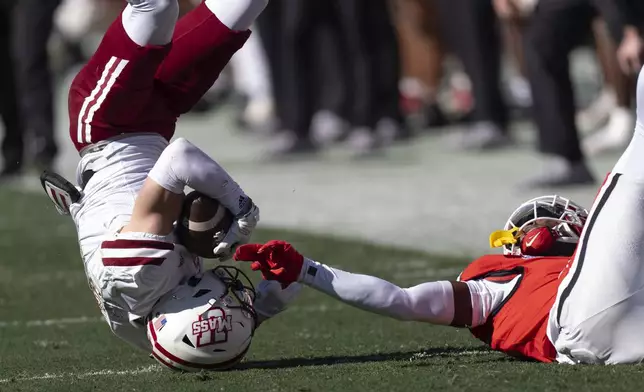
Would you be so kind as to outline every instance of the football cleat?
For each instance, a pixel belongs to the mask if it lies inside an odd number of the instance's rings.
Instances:
[[[64,215],[70,215],[70,205],[79,201],[82,195],[80,191],[71,183],[59,174],[53,172],[45,171],[40,176],[41,184],[46,194],[54,204],[55,207],[59,214]]]

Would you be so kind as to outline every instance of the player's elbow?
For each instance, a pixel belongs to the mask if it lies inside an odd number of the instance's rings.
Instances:
[[[164,152],[170,154],[175,159],[180,159],[189,155],[190,153],[195,147],[191,142],[184,138],[178,138],[170,143]]]

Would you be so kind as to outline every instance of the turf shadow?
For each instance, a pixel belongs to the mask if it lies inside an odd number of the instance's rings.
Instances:
[[[261,361],[250,361],[244,362],[236,366],[233,370],[264,369],[279,369],[347,364],[364,363],[371,363],[391,361],[405,361],[420,360],[428,358],[447,357],[457,357],[461,355],[475,355],[479,354],[492,353],[487,347],[483,346],[477,347],[443,347],[431,348],[419,351],[405,351],[386,353],[381,353],[351,356],[332,356],[305,358],[291,358],[275,360]]]

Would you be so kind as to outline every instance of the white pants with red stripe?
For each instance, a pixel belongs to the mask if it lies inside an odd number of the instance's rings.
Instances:
[[[571,363],[596,363],[601,364],[638,363],[644,360],[644,154],[644,71],[639,78],[637,95],[638,119],[633,139],[602,187],[591,210],[575,256],[567,274],[560,285],[555,303],[550,314],[548,334],[558,353],[558,362]]]
[[[88,153],[82,157],[77,170],[77,183],[82,183],[83,173],[91,170],[96,173],[84,185],[83,196],[79,202],[70,206],[71,215],[77,228],[81,252],[90,286],[111,329],[121,338],[138,347],[147,348],[146,329],[138,329],[135,320],[146,316],[160,297],[169,292],[185,280],[201,271],[201,260],[188,253],[185,248],[175,243],[175,236],[160,236],[144,233],[117,233],[130,219],[136,197],[149,172],[168,143],[163,137],[153,134],[146,134],[110,141],[101,151]],[[115,243],[119,246],[106,247],[106,243]]]

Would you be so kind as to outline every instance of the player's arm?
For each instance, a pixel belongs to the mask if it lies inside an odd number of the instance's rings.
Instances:
[[[476,326],[484,323],[499,297],[490,291],[486,281],[463,282],[451,281],[428,282],[409,288],[401,288],[392,283],[372,276],[350,273],[303,257],[289,244],[279,241],[271,241],[265,245],[253,244],[240,247],[235,254],[235,260],[252,261],[251,267],[262,272],[265,279],[279,281],[286,287],[293,282],[300,282],[346,303],[368,311],[401,320],[429,322],[435,324],[457,326]]]
[[[182,205],[184,188],[188,186],[217,200],[235,215],[237,219],[215,252],[217,254],[229,254],[234,245],[247,242],[259,219],[259,210],[228,173],[215,161],[201,150],[185,139],[179,137],[166,148],[153,168],[137,196],[131,220],[128,225],[123,228],[122,232],[143,232],[155,234],[166,235],[172,231],[174,222],[178,219]]]
[[[442,281],[428,282],[407,288],[402,288],[388,281],[372,276],[347,272],[309,259],[304,259],[303,267],[299,278],[300,282],[350,305],[360,308],[364,310],[403,321],[420,321],[439,325],[468,326],[472,325],[472,311],[470,294],[466,282]]]

